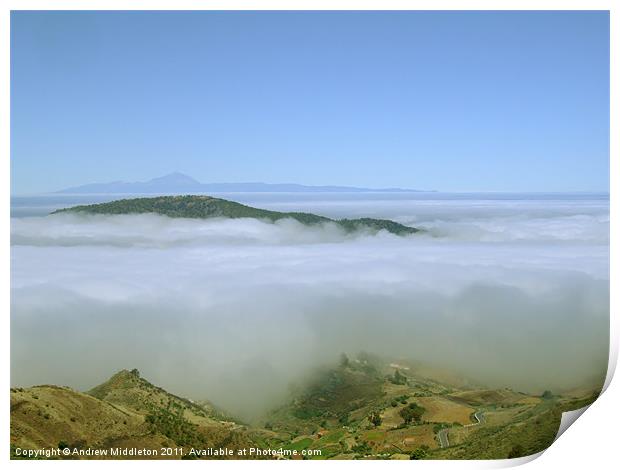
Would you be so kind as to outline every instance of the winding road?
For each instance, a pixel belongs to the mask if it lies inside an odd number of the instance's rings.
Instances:
[[[448,434],[448,428],[443,428],[445,429],[441,429],[438,433],[438,437],[440,446],[440,448],[444,448],[449,446]]]
[[[448,432],[450,428],[445,428],[438,431],[437,435],[439,442],[440,448],[444,448],[449,447],[449,443]],[[462,427],[469,427],[476,426],[481,424],[484,417],[482,411],[476,411],[473,415],[477,422],[465,425]]]

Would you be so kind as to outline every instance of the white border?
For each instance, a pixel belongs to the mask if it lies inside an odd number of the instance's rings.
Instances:
[[[9,64],[10,60],[10,10],[179,10],[190,9],[229,10],[478,10],[610,10],[611,58],[619,52],[619,9],[613,0],[503,0],[422,0],[414,1],[392,0],[333,0],[293,1],[271,0],[219,0],[207,1],[185,0],[172,1],[168,0],[60,0],[56,1],[36,0],[10,0],[3,3],[0,15],[0,102],[0,150],[2,157],[0,165],[0,183],[4,193],[0,210],[2,229],[0,233],[0,253],[4,262],[1,274],[2,336],[3,372],[0,381],[0,390],[4,390],[7,398],[10,385],[9,343],[10,279],[10,130],[9,126],[10,112]],[[580,424],[572,427],[539,458],[528,464],[530,468],[605,468],[618,461],[615,446],[616,418],[620,416],[620,388],[616,382],[611,382],[618,358],[618,342],[617,293],[611,289],[611,324],[610,359],[605,392],[580,419]],[[618,193],[615,188],[620,172],[618,157],[618,137],[620,133],[618,114],[618,60],[611,60],[610,96],[611,100],[610,145],[610,172],[611,178],[610,213],[615,215],[619,206]],[[527,458],[519,461],[410,461],[409,465],[440,468],[497,468],[510,466],[532,460]],[[262,468],[273,465],[341,465],[353,467],[368,465],[375,467],[385,462],[379,461],[355,461],[289,462],[282,464],[271,461],[261,462],[236,461],[232,462],[208,461],[207,465],[249,466]],[[617,218],[611,216],[611,265],[610,278],[611,286],[618,285],[618,253],[614,242],[619,235]],[[4,459],[8,460],[10,436],[8,403],[4,403],[0,439],[5,445]],[[10,461],[10,465],[40,465],[44,466],[73,465],[66,461],[42,461],[36,462]],[[111,464],[118,468],[130,468],[142,463],[125,461]],[[81,461],[79,465],[89,466],[110,465],[108,461]],[[168,467],[179,463],[148,461],[148,465]],[[185,461],[182,465],[195,465]],[[407,465],[394,462],[390,465]]]

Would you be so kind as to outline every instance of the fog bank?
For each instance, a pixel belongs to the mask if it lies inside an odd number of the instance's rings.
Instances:
[[[491,205],[475,214],[453,202],[436,203],[438,217],[422,216],[407,204],[392,201],[390,208],[363,215],[393,217],[402,222],[417,220],[429,233],[404,237],[389,234],[345,233],[332,224],[308,228],[290,220],[271,223],[254,220],[187,220],[148,215],[120,216],[78,216],[70,214],[12,219],[11,380],[14,385],[57,383],[87,390],[120,368],[139,368],[145,377],[175,393],[214,402],[246,417],[279,401],[291,383],[322,362],[334,360],[340,352],[366,351],[447,365],[488,386],[507,386],[526,391],[576,387],[604,376],[607,363],[609,305],[608,212],[577,204],[550,211],[541,201],[535,211],[529,201],[510,209]],[[365,208],[348,201],[326,216],[358,216]]]

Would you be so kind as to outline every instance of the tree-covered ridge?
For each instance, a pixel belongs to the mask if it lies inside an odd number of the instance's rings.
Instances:
[[[369,218],[347,219],[336,220],[314,214],[301,212],[282,212],[259,209],[223,199],[208,196],[190,195],[183,196],[164,196],[149,198],[138,198],[117,200],[105,203],[78,206],[57,210],[53,214],[64,212],[78,212],[92,214],[129,214],[156,213],[170,217],[183,218],[214,218],[212,217],[265,219],[273,222],[283,219],[290,218],[306,225],[313,225],[329,222],[337,224],[349,233],[358,230],[370,230],[374,231],[385,230],[396,235],[405,235],[415,233],[420,230],[390,220]]]

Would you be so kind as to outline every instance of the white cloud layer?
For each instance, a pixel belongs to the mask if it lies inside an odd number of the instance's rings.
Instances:
[[[310,228],[289,220],[274,224],[253,220],[182,220],[151,215],[83,217],[68,214],[12,220],[12,383],[23,385],[48,382],[88,388],[117,369],[137,367],[158,384],[194,398],[208,398],[236,412],[248,414],[280,399],[291,380],[297,380],[320,362],[334,359],[341,352],[371,351],[447,365],[484,384],[536,391],[549,388],[571,388],[602,377],[606,369],[609,307],[608,246],[609,217],[604,207],[567,204],[549,209],[550,203],[488,204],[483,208],[451,202],[438,203],[433,217],[428,206],[414,210],[394,201],[373,211],[367,203],[314,201],[311,210],[333,216],[369,215],[393,218],[427,227],[429,234],[399,237],[385,233],[348,235],[332,224]]]

